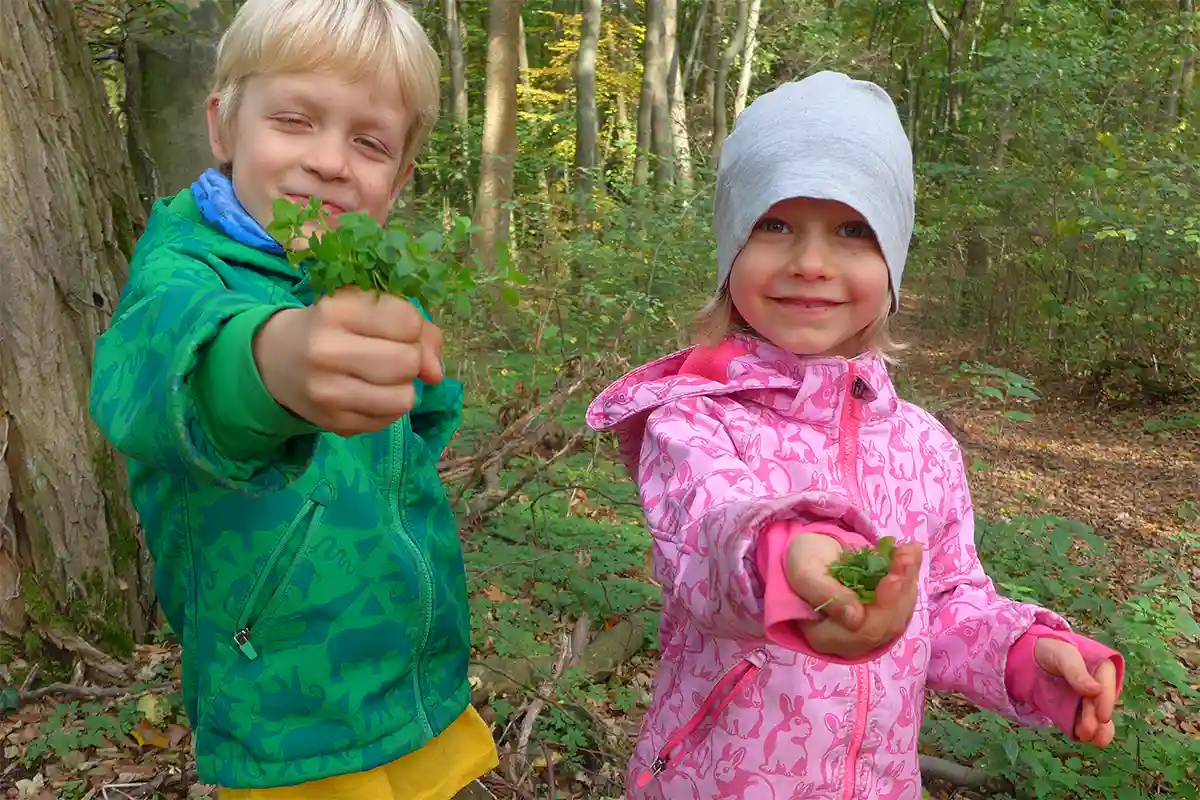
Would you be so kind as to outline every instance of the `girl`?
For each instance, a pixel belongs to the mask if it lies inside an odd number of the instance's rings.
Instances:
[[[889,95],[875,85],[826,71],[764,95],[743,113],[723,147],[717,182],[718,293],[701,312],[702,345],[644,365],[607,388],[588,409],[590,427],[616,430],[625,463],[637,482],[653,540],[655,570],[662,587],[661,658],[653,696],[628,773],[628,798],[779,800],[920,799],[918,748],[925,688],[961,692],[977,704],[1026,725],[1054,725],[1075,740],[1106,746],[1113,738],[1112,712],[1123,678],[1122,656],[1073,632],[1051,611],[999,597],[978,561],[973,544],[973,511],[960,452],[952,436],[924,411],[898,398],[887,372],[888,318],[895,310],[913,222],[913,178],[909,144]],[[889,535],[900,545],[874,602],[864,606],[828,572],[844,550],[873,545]]]

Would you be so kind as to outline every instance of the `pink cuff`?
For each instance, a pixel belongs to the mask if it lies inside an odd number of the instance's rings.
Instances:
[[[801,533],[813,533],[831,536],[848,549],[858,549],[870,543],[860,534],[848,531],[831,522],[801,523],[793,521],[781,521],[770,525],[760,536],[756,556],[757,566],[764,585],[764,629],[768,640],[783,647],[834,663],[853,664],[871,660],[890,648],[884,646],[855,660],[846,660],[811,650],[797,623],[818,620],[822,616],[792,590],[787,580],[786,563],[788,548],[792,540]]]
[[[1093,672],[1103,661],[1112,660],[1116,668],[1118,691],[1123,684],[1124,672],[1124,659],[1119,653],[1089,638],[1067,631],[1061,631],[1036,623],[1012,645],[1008,655],[1005,680],[1009,695],[1015,705],[1029,708],[1046,717],[1061,731],[1071,739],[1075,739],[1075,727],[1081,699],[1064,679],[1047,674],[1036,662],[1035,648],[1038,638],[1047,637],[1073,645],[1082,655],[1089,672]]]

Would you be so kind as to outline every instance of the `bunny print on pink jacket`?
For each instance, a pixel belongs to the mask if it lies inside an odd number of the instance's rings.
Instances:
[[[1036,638],[1047,635],[1074,643],[1091,667],[1111,657],[1121,670],[1120,655],[1071,631],[1056,613],[999,597],[975,554],[972,506],[959,447],[949,433],[924,411],[898,398],[882,359],[870,353],[854,359],[799,357],[755,337],[736,335],[718,348],[692,348],[643,366],[617,381],[596,398],[587,414],[591,428],[616,431],[624,462],[637,482],[653,544],[654,568],[663,590],[659,664],[653,695],[627,775],[628,799],[851,800],[918,800],[922,794],[917,751],[926,687],[958,693],[1023,725],[1054,725],[1072,735],[1078,699],[1062,680],[1041,672],[1032,655]],[[800,531],[826,533],[851,548],[874,544],[884,535],[924,545],[919,599],[906,633],[892,645],[853,663],[811,652],[795,623],[818,615],[788,588],[783,564],[788,541]]]

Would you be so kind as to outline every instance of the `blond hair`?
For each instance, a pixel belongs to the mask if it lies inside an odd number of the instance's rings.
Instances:
[[[714,347],[733,333],[755,333],[739,314],[726,284],[695,315],[699,344]],[[862,332],[863,350],[877,352],[886,362],[893,363],[897,361],[897,356],[908,346],[895,338],[891,330],[891,297],[890,292],[880,316]]]
[[[230,134],[245,83],[252,76],[323,70],[353,82],[369,77],[378,80],[394,75],[404,103],[414,117],[402,155],[402,172],[415,160],[438,117],[440,98],[440,60],[427,35],[406,5],[396,0],[247,0],[221,39],[217,50],[213,92],[219,97],[218,128],[223,137]]]

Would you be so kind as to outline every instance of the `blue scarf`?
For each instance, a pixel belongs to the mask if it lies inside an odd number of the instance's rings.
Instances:
[[[286,251],[246,210],[237,197],[230,179],[217,169],[211,168],[200,175],[191,188],[194,197],[206,222],[218,228],[228,236],[240,243],[279,255],[284,255]]]

